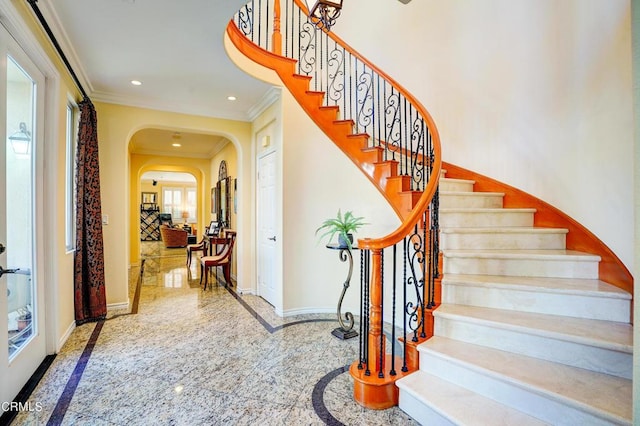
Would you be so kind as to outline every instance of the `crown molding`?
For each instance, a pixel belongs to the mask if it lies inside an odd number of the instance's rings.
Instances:
[[[85,91],[90,95],[94,89],[92,84],[67,34],[64,29],[58,16],[50,2],[38,2],[38,7],[55,37],[60,47]],[[65,72],[71,77],[71,75],[65,68]]]
[[[225,141],[222,143],[216,143],[213,148],[209,153],[209,156],[206,158],[212,158],[222,151],[230,142],[229,140],[225,138]]]
[[[275,102],[280,99],[281,95],[282,89],[281,87],[272,86],[258,102],[253,106],[249,109],[248,113],[249,121],[253,122],[256,118]]]

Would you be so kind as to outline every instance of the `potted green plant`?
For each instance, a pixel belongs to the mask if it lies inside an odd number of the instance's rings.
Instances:
[[[355,217],[351,211],[347,211],[343,216],[339,209],[336,217],[325,220],[322,224],[316,231],[316,235],[321,232],[319,239],[321,239],[327,236],[330,243],[336,234],[338,237],[338,246],[341,248],[345,248],[352,249],[353,239],[353,233],[366,224],[363,217]]]

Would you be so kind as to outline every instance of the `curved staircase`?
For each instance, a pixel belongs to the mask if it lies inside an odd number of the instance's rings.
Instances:
[[[434,122],[417,100],[333,34],[325,35],[306,20],[304,4],[294,0],[252,0],[230,21],[226,34],[237,49],[252,60],[274,71],[305,111],[325,133],[379,189],[402,220],[402,226],[386,237],[357,241],[362,253],[360,354],[349,370],[354,379],[354,398],[365,407],[380,409],[399,403],[400,407],[423,424],[631,424],[631,383],[632,329],[630,319],[633,278],[615,255],[584,228],[546,204],[509,187],[451,165],[442,179],[439,138]],[[396,299],[404,291],[403,337],[391,333],[390,340],[402,337],[404,357],[398,358],[382,331],[391,315],[391,331],[396,329]],[[384,111],[377,125],[368,110]],[[393,300],[388,300],[389,276],[393,276]],[[401,283],[396,296],[396,278]]]

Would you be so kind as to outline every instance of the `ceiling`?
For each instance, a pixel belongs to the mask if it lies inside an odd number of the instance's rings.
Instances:
[[[231,141],[221,136],[170,130],[164,129],[152,129],[143,129],[135,133],[132,137],[130,143],[130,152],[138,154],[155,155],[167,155],[194,158],[211,158]]]
[[[223,37],[226,26],[233,14],[248,0],[41,0],[38,5],[91,100],[199,115],[248,121],[251,108],[259,104],[271,87],[241,71],[228,59],[223,44]],[[176,156],[198,157],[220,150],[220,144],[228,142],[212,135],[197,135],[182,131],[183,148],[179,151],[174,148],[164,149],[164,142],[181,129],[152,129],[134,137],[132,146],[133,152],[160,151]],[[131,79],[143,82],[140,86],[131,85]],[[228,101],[227,96],[236,96],[236,101]],[[158,141],[155,145],[149,141],[153,136]],[[201,143],[210,143],[209,147],[201,147]]]
[[[196,180],[194,176],[188,173],[178,172],[151,171],[150,171],[143,173],[140,180],[144,182],[154,181],[159,182],[187,183],[191,183],[196,184]]]

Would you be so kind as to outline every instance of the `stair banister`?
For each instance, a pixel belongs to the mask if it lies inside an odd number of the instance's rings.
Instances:
[[[365,249],[382,249],[393,245],[401,241],[404,237],[412,232],[413,228],[420,220],[423,214],[427,209],[435,194],[442,166],[440,139],[435,123],[429,113],[416,98],[392,78],[374,64],[371,63],[364,57],[354,49],[348,47],[349,52],[358,58],[370,68],[389,82],[408,100],[414,105],[427,123],[427,127],[431,132],[433,148],[433,161],[431,173],[431,177],[435,177],[435,179],[429,179],[429,182],[418,202],[407,218],[403,218],[403,223],[396,230],[385,236],[380,238],[364,238],[358,240],[358,247]],[[340,45],[347,47],[350,46],[333,32],[328,32],[326,35]],[[300,0],[292,0],[307,16],[309,12],[305,4]],[[277,7],[279,7],[280,0],[276,0]]]
[[[358,245],[362,250],[365,270],[362,274],[361,340],[359,360],[352,364],[350,371],[355,380],[354,397],[361,404],[370,408],[385,408],[397,404],[397,389],[394,382],[415,367],[415,362],[407,362],[407,321],[413,335],[413,344],[425,336],[425,310],[433,307],[434,278],[438,275],[437,262],[437,187],[441,169],[441,152],[439,135],[433,119],[421,103],[394,80],[334,34],[317,30],[307,19],[307,7],[301,0],[252,0],[239,11],[226,29],[230,39],[241,52],[262,65],[274,70],[307,113],[317,124],[367,176],[388,200],[401,220],[400,227],[384,237],[359,239]],[[404,268],[409,263],[410,272],[404,271],[403,294],[411,285],[412,300],[403,305],[405,353],[402,366],[396,364],[394,343],[388,356],[383,327],[384,299],[384,249],[393,247],[393,265],[396,265],[396,252],[402,252]],[[360,148],[355,141],[366,140],[366,147]],[[335,120],[340,111],[347,120]],[[345,137],[344,130],[351,126],[351,134]],[[390,327],[395,331],[395,314]],[[403,242],[402,250],[396,250],[399,242]],[[315,96],[319,104],[308,101]],[[397,291],[394,278],[393,294]],[[392,312],[395,313],[395,297]]]

